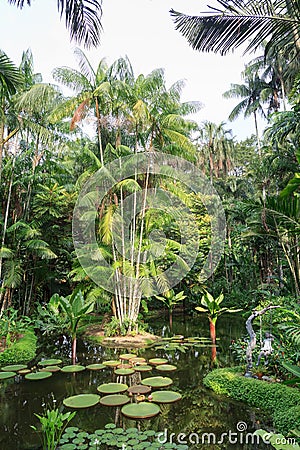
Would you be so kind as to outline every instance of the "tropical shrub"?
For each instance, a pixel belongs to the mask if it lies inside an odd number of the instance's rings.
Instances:
[[[17,340],[8,348],[4,352],[0,353],[0,364],[3,365],[17,363],[24,363],[29,361],[34,358],[36,353],[36,349],[37,339],[32,329],[28,329],[28,330],[24,332],[24,336]]]
[[[261,408],[272,415],[275,427],[280,433],[287,434],[294,428],[300,428],[300,395],[300,391],[296,389],[277,383],[270,383],[251,378],[242,377],[243,367],[233,367],[235,368],[218,369],[211,371],[204,379],[204,385],[210,388],[218,394],[226,395],[236,400],[245,402],[251,406]]]

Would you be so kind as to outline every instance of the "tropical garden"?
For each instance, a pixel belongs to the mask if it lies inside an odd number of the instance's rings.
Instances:
[[[21,61],[14,61],[0,48],[0,341],[1,449],[146,449],[257,448],[298,449],[300,444],[300,245],[299,241],[300,199],[300,121],[300,4],[297,0],[237,1],[219,0],[204,16],[191,16],[171,10],[170,19],[195,50],[224,54],[241,46],[248,58],[239,84],[230,84],[223,97],[236,99],[236,106],[222,123],[197,122],[191,118],[202,107],[198,101],[182,102],[184,83],[181,79],[168,87],[163,69],[154,68],[149,74],[135,74],[133,64],[124,55],[111,64],[102,59],[94,66],[82,48],[99,45],[102,8],[101,1],[58,1],[58,12],[64,16],[71,38],[80,46],[75,49],[77,67],[53,67],[53,84],[43,82],[42,74],[35,72],[32,50],[24,49]],[[229,126],[238,117],[252,117],[256,133],[243,140],[237,140]],[[238,432],[240,441],[220,440],[228,431]],[[264,133],[258,130],[258,117],[264,118]],[[26,1],[8,1],[21,9]]]

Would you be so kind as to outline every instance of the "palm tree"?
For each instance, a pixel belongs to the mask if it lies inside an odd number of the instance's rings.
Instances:
[[[220,4],[220,8],[209,6],[210,10],[206,15],[190,16],[171,10],[176,27],[187,39],[190,45],[197,50],[219,52],[223,55],[246,43],[248,43],[244,53],[256,50],[267,39],[266,54],[273,47],[285,49],[291,54],[291,45],[293,49],[293,55],[298,54],[300,50],[300,9],[298,0],[266,0],[262,2],[251,0],[244,2],[237,0],[216,0]]]
[[[261,117],[267,118],[261,102],[262,92],[269,89],[269,85],[265,81],[261,80],[257,73],[251,73],[247,68],[243,74],[244,80],[244,84],[231,84],[231,88],[222,95],[226,98],[240,98],[242,99],[231,112],[229,116],[229,120],[232,121],[236,119],[242,112],[245,118],[253,114],[254,119],[258,150],[260,154],[260,142],[257,118],[257,113],[260,113]]]
[[[66,26],[70,33],[70,38],[79,44],[83,43],[85,47],[98,46],[100,42],[100,33],[102,29],[101,21],[102,11],[102,0],[58,0],[57,5],[58,11],[62,17],[64,14]],[[30,6],[31,4],[31,0],[8,0],[9,3],[15,5],[19,8],[22,9],[25,3]]]
[[[89,112],[90,108],[94,108],[95,115],[97,119],[97,134],[101,164],[103,165],[104,161],[102,138],[102,120],[104,113],[108,113],[107,102],[109,97],[108,92],[110,87],[107,75],[108,67],[104,59],[100,61],[96,70],[94,70],[84,52],[78,48],[74,50],[77,57],[78,57],[80,70],[73,69],[68,67],[63,67],[54,69],[53,74],[54,79],[71,89],[75,92],[75,96],[61,103],[52,113],[52,121],[62,120],[65,117],[72,117],[70,129],[74,130],[77,124],[85,118]]]

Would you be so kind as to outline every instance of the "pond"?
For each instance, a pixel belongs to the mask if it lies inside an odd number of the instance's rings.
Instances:
[[[173,379],[172,390],[182,393],[182,398],[179,402],[169,405],[163,405],[161,414],[151,419],[141,421],[141,429],[149,428],[161,432],[161,441],[174,442],[186,441],[190,449],[247,449],[264,448],[261,443],[257,448],[245,435],[256,429],[259,423],[262,427],[269,425],[269,421],[260,411],[252,409],[240,403],[219,396],[202,386],[202,379],[211,369],[211,347],[208,345],[199,347],[189,346],[184,353],[178,349],[174,351],[162,349],[139,349],[138,354],[146,358],[164,357],[178,369],[167,376]],[[117,377],[110,368],[100,371],[85,370],[74,374],[56,372],[48,379],[37,381],[30,381],[18,376],[14,379],[2,381],[0,388],[1,404],[0,427],[0,450],[29,450],[38,449],[40,444],[38,436],[29,426],[40,424],[34,413],[42,414],[45,406],[62,405],[63,398],[82,393],[97,393],[97,386],[107,382],[116,381]],[[103,428],[108,423],[112,422],[122,426],[133,427],[137,425],[136,421],[124,418],[117,407],[106,407],[99,404],[90,408],[79,410],[70,424],[88,432]],[[202,316],[195,320],[182,316],[175,316],[172,332],[169,328],[167,318],[153,319],[150,331],[165,338],[173,335],[196,336],[209,336],[208,321]],[[232,364],[229,348],[230,341],[244,334],[244,322],[236,317],[220,317],[217,326],[217,334],[219,338],[218,356],[221,366]],[[78,346],[78,362],[84,365],[101,362],[108,359],[116,359],[120,353],[124,353],[124,349],[110,349],[79,341]],[[56,343],[56,347],[47,350],[47,357],[61,357],[65,364],[70,364],[69,353],[69,346]],[[133,384],[129,377],[121,379],[117,380]],[[152,375],[162,375],[154,369]],[[142,379],[150,375],[141,374]],[[209,437],[204,433],[215,433]],[[179,436],[183,431],[187,436]]]

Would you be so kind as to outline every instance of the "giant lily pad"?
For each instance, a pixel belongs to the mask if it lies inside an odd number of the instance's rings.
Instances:
[[[114,373],[117,375],[123,375],[127,376],[132,374],[136,371],[134,369],[128,368],[121,368],[114,370]]]
[[[50,372],[44,372],[38,371],[40,372],[36,372],[30,373],[25,375],[25,378],[29,380],[39,380],[48,378],[52,376],[52,373]]]
[[[77,365],[68,365],[61,368],[61,371],[67,373],[72,373],[79,372],[85,370],[85,366]]]
[[[48,366],[40,369],[40,371],[45,372],[52,372],[52,373],[60,371],[62,369],[59,366],[55,365],[53,366]]]
[[[157,391],[152,393],[152,401],[159,403],[172,403],[177,401],[181,399],[183,397],[179,393],[171,391]]]
[[[168,360],[163,358],[154,358],[149,360],[149,364],[156,365],[160,365],[169,363],[168,362]]]
[[[43,360],[38,363],[38,365],[43,366],[54,366],[62,363],[62,360],[60,359],[46,359],[48,360]]]
[[[122,406],[128,403],[130,400],[128,396],[120,394],[112,394],[114,395],[109,395],[105,396],[100,399],[100,403],[105,406]]]
[[[121,354],[120,357],[121,360],[129,360],[133,358],[135,358],[138,356],[135,354],[129,353],[127,354]]]
[[[178,368],[176,366],[168,364],[161,364],[156,367],[157,370],[162,371],[174,371]]]
[[[107,360],[109,361],[105,361],[102,363],[106,366],[111,367],[116,367],[122,362],[119,360]]]
[[[127,363],[125,364],[121,363],[123,364],[119,364],[117,367],[119,370],[119,368],[124,369],[130,369],[132,368],[132,364],[127,364]]]
[[[165,387],[170,385],[173,383],[172,379],[171,379],[167,377],[163,377],[159,376],[160,377],[152,377],[146,378],[140,382],[144,385],[145,385],[156,388]]]
[[[14,377],[15,375],[16,377],[16,373],[14,372],[0,372],[0,380],[2,380]]]
[[[114,394],[126,391],[128,388],[129,387],[125,384],[119,383],[105,383],[97,387],[98,392],[108,394]]]
[[[151,392],[151,388],[149,386],[139,385],[134,385],[128,388],[128,392],[132,394],[146,394],[150,392]]]
[[[89,370],[101,370],[105,368],[106,366],[104,364],[98,363],[94,363],[96,364],[91,364],[85,367]]]
[[[99,401],[100,397],[96,394],[81,394],[73,396],[67,398],[63,400],[63,404],[68,407],[79,409],[80,408],[85,408],[90,407],[96,405]]]
[[[152,369],[152,367],[148,365],[138,365],[134,367],[135,371],[144,372],[151,371]]]
[[[18,365],[8,365],[2,368],[1,370],[7,372],[16,372],[23,369],[25,369],[28,367],[25,365],[20,364]]]
[[[145,402],[141,402],[139,403],[133,403],[123,406],[121,410],[122,414],[126,416],[127,417],[134,419],[145,419],[153,417],[160,413],[160,407],[157,405],[153,403]]]
[[[31,370],[29,369],[22,369],[18,371],[18,374],[23,375],[27,375],[25,374],[31,373]]]
[[[130,363],[136,364],[138,363],[142,363],[146,362],[146,359],[142,357],[134,357],[129,359]]]

